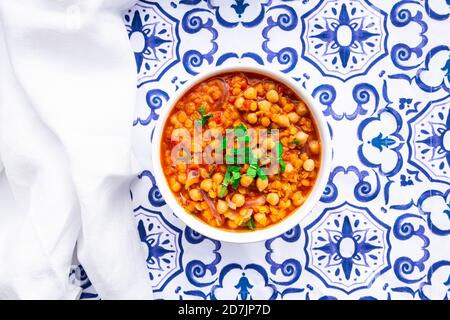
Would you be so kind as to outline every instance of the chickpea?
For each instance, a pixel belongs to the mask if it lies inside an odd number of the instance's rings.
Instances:
[[[314,140],[309,142],[309,150],[314,154],[318,154],[320,151],[320,146],[318,141],[316,140]]]
[[[277,205],[279,201],[279,197],[277,193],[269,193],[267,196],[266,200],[272,205]]]
[[[292,201],[295,206],[300,206],[305,200],[302,193],[299,190],[292,195]]]
[[[187,119],[184,124],[185,127],[188,128],[188,129],[193,127],[193,121],[191,119]]]
[[[298,169],[302,167],[303,166],[303,162],[302,160],[297,158],[298,159],[295,159],[293,163],[295,168]]]
[[[245,197],[242,195],[238,193],[237,193],[235,194],[234,194],[231,200],[236,206],[236,207],[240,207],[244,205],[245,201]]]
[[[265,127],[268,127],[269,126],[271,122],[269,118],[267,117],[263,117],[261,120],[261,124]]]
[[[218,172],[214,174],[212,178],[215,183],[217,184],[221,184],[224,178],[223,174]]]
[[[288,127],[290,126],[290,122],[288,116],[286,115],[279,115],[278,119],[277,117],[276,119],[276,123],[282,127]]]
[[[203,200],[203,198],[201,192],[197,189],[191,189],[189,192],[189,194],[190,198],[194,201],[199,201]]]
[[[296,108],[296,111],[298,115],[303,116],[307,114],[308,112],[308,110],[304,102],[299,102],[299,103]]]
[[[291,200],[287,199],[289,200],[283,200],[280,202],[280,206],[284,209],[286,209],[290,207],[291,205]]]
[[[258,108],[258,106],[256,102],[254,101],[252,101],[250,105],[250,110],[252,111],[256,111]]]
[[[234,95],[238,95],[241,91],[240,87],[234,87],[232,90],[232,94]]]
[[[273,103],[277,103],[279,101],[279,97],[278,92],[272,89],[266,93],[266,97],[269,102]]]
[[[273,182],[272,181],[270,188],[270,189],[275,190],[280,190],[282,186],[282,183],[278,180]]]
[[[177,115],[178,120],[183,123],[187,120],[187,116],[185,112],[183,111],[179,111]]]
[[[244,187],[248,187],[253,181],[253,178],[246,175],[243,175],[240,180],[240,184]]]
[[[285,167],[285,171],[283,172],[288,173],[290,173],[294,171],[294,168],[292,164],[290,163],[286,163]]]
[[[181,172],[186,172],[186,164],[182,163],[178,163],[176,166],[178,171]]]
[[[234,104],[236,108],[241,109],[242,109],[243,105],[245,101],[246,100],[242,97],[238,97],[235,101]]]
[[[315,166],[314,160],[313,159],[310,159],[306,160],[303,164],[304,171],[305,170],[309,172],[314,170]]]
[[[254,216],[255,221],[262,225],[262,226],[266,226],[268,222],[268,220],[265,214],[263,213],[256,213]]]
[[[258,190],[261,192],[267,187],[269,182],[267,178],[263,180],[259,176],[256,181],[256,185]]]
[[[228,219],[227,222],[228,227],[232,229],[234,229],[238,228],[238,225],[233,221]]]
[[[271,103],[268,101],[266,100],[262,100],[264,101],[260,101],[258,104],[260,111],[264,112],[268,112],[270,111]]]
[[[255,124],[257,121],[258,120],[257,117],[256,113],[249,113],[247,116],[247,121],[251,124]]]
[[[280,109],[279,105],[277,104],[272,104],[271,108],[270,109],[270,113],[275,114],[279,114],[281,110]]]
[[[309,136],[309,135],[302,131],[299,131],[296,135],[295,140],[299,142],[302,146],[303,145],[306,143]]]
[[[256,89],[252,87],[248,87],[245,91],[244,93],[244,97],[247,99],[251,99],[252,100],[256,99],[257,95],[257,93]]]
[[[288,115],[289,121],[293,123],[297,123],[298,122],[300,118],[298,114],[294,112],[289,112]]]
[[[208,178],[209,176],[209,175],[208,171],[204,168],[200,168],[199,170],[200,176],[204,179]],[[207,191],[206,189],[205,191]]]
[[[177,181],[175,181],[175,182],[171,184],[171,188],[173,192],[179,192],[181,189],[181,184]]]
[[[177,177],[178,181],[182,184],[185,184],[187,179],[187,177],[186,173],[179,173]]]
[[[174,115],[170,117],[170,123],[175,126],[179,124],[181,122],[179,122],[177,117],[175,116],[177,115]]]
[[[283,106],[283,110],[288,113],[290,113],[294,108],[294,104],[292,103],[288,103]]]
[[[200,188],[206,192],[209,192],[211,190],[213,183],[211,179],[207,179],[203,180],[200,184]]]
[[[222,200],[218,200],[217,205],[217,210],[219,214],[224,214],[228,209],[228,205],[226,201]]]

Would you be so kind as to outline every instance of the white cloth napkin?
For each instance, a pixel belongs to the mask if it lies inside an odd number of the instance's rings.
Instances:
[[[136,72],[132,53],[121,16],[121,10],[133,4],[133,0],[0,0],[0,299],[76,299],[81,289],[69,283],[68,276],[74,250],[77,242],[77,255],[101,299],[133,298],[146,299],[152,298],[143,248],[139,241],[130,203],[129,186],[133,173],[131,169],[131,128],[135,97]]]

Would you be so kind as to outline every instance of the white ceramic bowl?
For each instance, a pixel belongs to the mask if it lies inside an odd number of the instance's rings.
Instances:
[[[153,172],[160,191],[166,202],[178,217],[191,228],[210,238],[223,241],[237,243],[248,243],[266,240],[284,233],[295,226],[310,213],[314,206],[319,200],[326,186],[331,166],[331,144],[328,127],[321,110],[321,106],[316,103],[294,80],[279,72],[263,67],[238,65],[213,68],[198,75],[178,90],[168,103],[166,107],[161,109],[161,114],[156,125],[153,137],[152,148]],[[307,105],[312,114],[319,132],[322,147],[321,160],[321,165],[317,179],[314,186],[306,200],[296,211],[291,213],[287,218],[275,224],[259,230],[251,231],[228,231],[224,229],[219,229],[209,225],[193,215],[188,213],[177,201],[171,191],[163,172],[160,157],[161,138],[164,125],[172,109],[180,98],[192,87],[211,77],[228,72],[249,72],[264,75],[280,82],[293,90]]]

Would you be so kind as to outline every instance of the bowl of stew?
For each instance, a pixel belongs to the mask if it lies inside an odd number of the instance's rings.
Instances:
[[[283,74],[263,67],[236,65],[214,68],[197,76],[177,91],[161,114],[153,135],[152,146],[152,159],[155,178],[163,198],[176,215],[191,228],[208,237],[227,242],[244,243],[260,241],[275,237],[291,229],[309,214],[320,198],[326,186],[330,169],[331,147],[328,127],[321,110],[297,82]]]

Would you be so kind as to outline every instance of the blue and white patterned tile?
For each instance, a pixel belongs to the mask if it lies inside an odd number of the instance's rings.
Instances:
[[[149,288],[153,286],[156,298],[168,299],[448,299],[450,287],[450,251],[443,249],[450,247],[449,143],[450,93],[450,41],[446,33],[450,26],[450,3],[446,0],[311,0],[293,1],[271,0],[187,0],[155,1],[141,0],[137,5],[124,13],[124,21],[135,55],[138,73],[138,104],[134,123],[136,155],[143,172],[131,187],[138,229],[148,254]],[[166,205],[151,174],[150,148],[154,126],[170,97],[194,75],[215,66],[237,62],[262,65],[282,71],[294,79],[318,102],[328,122],[333,142],[333,168],[321,200],[301,224],[286,234],[264,242],[238,246],[208,239],[185,226]],[[78,271],[81,284],[87,295],[95,294],[84,273]]]
[[[389,255],[390,248],[389,237],[390,227],[378,220],[368,209],[352,205],[348,203],[344,203],[339,206],[325,209],[317,220],[306,228],[305,232],[307,236],[306,247],[307,256],[306,269],[320,278],[327,287],[339,289],[349,293],[370,286],[374,279],[390,268]]]
[[[366,74],[373,64],[387,55],[387,13],[373,6],[369,1],[339,0],[320,1],[318,5],[302,16],[303,29],[301,39],[303,43],[303,58],[311,62],[326,76],[332,76],[345,81],[353,77]]]

